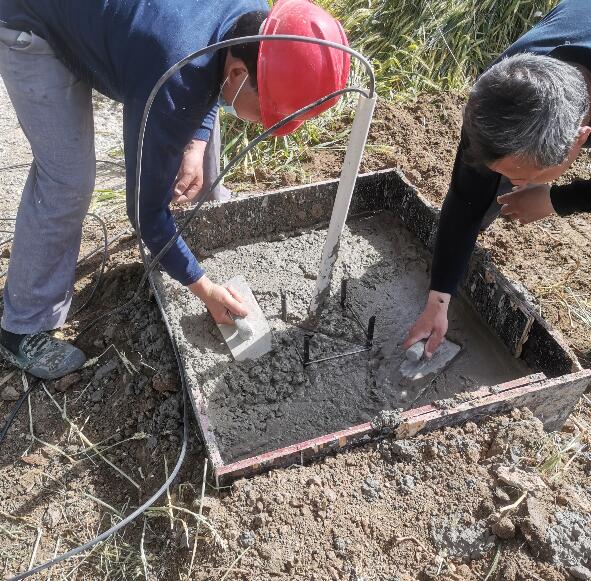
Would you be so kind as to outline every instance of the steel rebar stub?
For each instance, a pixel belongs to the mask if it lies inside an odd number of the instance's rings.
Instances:
[[[226,286],[230,286],[240,295],[248,311],[248,315],[240,320],[238,324],[241,328],[236,325],[218,324],[221,333],[235,360],[240,361],[248,359],[255,359],[269,352],[272,346],[271,335],[271,330],[265,316],[251,290],[243,276],[237,276],[227,281]],[[246,331],[248,326],[251,332]]]
[[[430,359],[422,358],[417,361],[413,361],[406,359],[400,366],[400,371],[403,377],[414,381],[440,372],[458,355],[462,348],[458,345],[444,338],[444,341]]]

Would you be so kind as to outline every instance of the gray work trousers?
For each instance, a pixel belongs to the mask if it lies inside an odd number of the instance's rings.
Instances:
[[[26,42],[17,42],[18,32],[2,27],[0,22],[0,73],[23,130],[31,146],[33,159],[19,205],[7,277],[4,289],[4,310],[1,323],[2,328],[13,333],[28,334],[57,328],[65,322],[72,299],[75,270],[81,242],[82,224],[90,203],[95,181],[95,166],[94,127],[91,88],[71,73],[56,56],[48,43],[37,35],[31,35]],[[204,167],[204,186],[209,187],[219,174],[220,136],[218,120],[205,152]],[[229,191],[221,185],[213,193],[214,199],[228,199]]]

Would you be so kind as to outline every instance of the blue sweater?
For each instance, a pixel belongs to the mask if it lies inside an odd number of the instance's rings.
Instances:
[[[79,77],[101,93],[123,103],[124,126],[123,130],[127,180],[126,186],[128,214],[134,223],[134,195],[138,131],[145,102],[154,84],[171,65],[193,51],[220,41],[238,17],[247,12],[269,9],[266,0],[0,0],[0,19],[10,28],[34,32],[47,40],[64,63]],[[175,233],[176,228],[169,206],[172,196],[172,186],[181,162],[184,148],[192,138],[208,141],[216,114],[226,52],[222,50],[191,62],[173,76],[161,89],[151,109],[143,145],[140,220],[142,238],[154,256]],[[183,239],[179,239],[160,261],[168,274],[185,285],[200,279],[203,270]]]

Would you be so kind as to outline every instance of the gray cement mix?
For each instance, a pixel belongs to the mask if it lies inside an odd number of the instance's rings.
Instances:
[[[489,550],[495,546],[496,537],[490,531],[488,524],[484,520],[476,521],[472,526],[463,526],[452,520],[446,520],[440,525],[434,522],[432,525],[432,537],[435,544],[440,550],[444,551],[449,555],[459,558],[466,562],[484,557]]]
[[[528,374],[527,367],[513,358],[465,301],[455,298],[450,308],[448,337],[462,346],[462,352],[441,373],[413,381],[402,378],[399,368],[406,355],[400,344],[424,306],[429,280],[429,255],[390,212],[352,220],[345,228],[328,305],[314,327],[310,344],[311,360],[352,351],[365,344],[365,327],[370,316],[376,315],[374,346],[370,351],[304,367],[301,362],[307,314],[326,232],[325,228],[275,236],[275,240],[256,240],[210,252],[202,262],[211,280],[221,282],[241,273],[246,278],[273,330],[273,351],[254,361],[234,362],[206,308],[189,291],[164,275],[159,283],[165,287],[164,306],[178,341],[190,383],[201,390],[222,457],[226,463],[306,440],[371,420],[382,410],[407,409],[486,385],[492,385]],[[340,280],[348,278],[348,307],[344,312],[340,306]],[[288,293],[289,313],[287,323],[281,319],[281,291]]]
[[[572,567],[578,567],[591,568],[591,517],[572,510],[564,510],[556,513],[555,522],[548,532],[547,542],[551,550],[553,563],[567,568]]]

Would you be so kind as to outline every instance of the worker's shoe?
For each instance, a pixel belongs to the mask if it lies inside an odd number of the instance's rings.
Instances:
[[[72,373],[81,367],[86,362],[86,357],[82,351],[69,343],[55,338],[44,332],[27,335],[15,335],[2,330],[0,342],[0,355],[12,364],[36,377],[43,379],[56,379]]]

